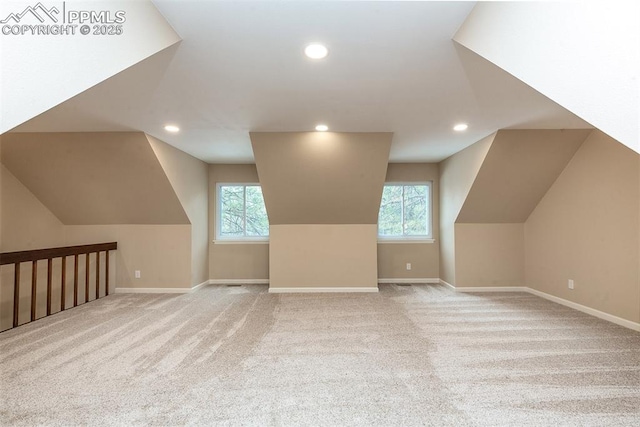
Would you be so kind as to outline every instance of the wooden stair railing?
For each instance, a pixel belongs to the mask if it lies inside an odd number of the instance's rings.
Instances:
[[[0,266],[14,264],[13,326],[19,326],[20,275],[20,263],[32,262],[31,289],[31,312],[30,321],[36,320],[37,271],[37,264],[39,260],[47,260],[47,285],[46,316],[51,315],[52,297],[52,273],[53,259],[62,258],[61,271],[61,288],[60,311],[64,311],[66,307],[66,261],[69,256],[74,256],[74,277],[73,282],[74,290],[73,307],[78,306],[78,277],[79,271],[78,264],[80,255],[85,255],[85,282],[84,303],[89,302],[90,276],[90,256],[95,253],[96,266],[95,271],[95,299],[100,298],[100,253],[105,251],[105,296],[109,295],[109,251],[117,250],[117,242],[104,243],[23,251],[0,253]]]

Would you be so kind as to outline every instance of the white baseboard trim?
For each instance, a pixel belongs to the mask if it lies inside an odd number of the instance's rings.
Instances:
[[[442,279],[428,278],[417,278],[413,279],[400,278],[396,279],[378,279],[378,283],[383,284],[403,283],[418,284],[433,284],[438,283],[448,287],[456,292],[467,293],[496,292],[522,292],[531,294],[568,307],[630,329],[640,332],[640,324],[558,297],[524,286],[500,287],[456,287]],[[173,293],[177,294],[190,293],[208,284],[216,285],[227,284],[269,284],[269,279],[210,279],[191,288],[141,288],[115,287],[115,294],[121,294],[132,293],[136,294],[151,293]],[[275,288],[269,288],[269,293],[331,293],[378,292],[378,287],[315,287]]]
[[[456,288],[451,284],[441,279],[440,278],[439,283],[442,285],[446,286],[455,291]]]
[[[436,284],[441,281],[437,278],[383,278],[378,280],[378,284]]]
[[[531,288],[527,288],[526,292],[551,301],[588,314],[593,316],[616,324],[636,331],[640,332],[640,323],[633,322],[598,310],[558,297],[545,293]]]
[[[274,287],[269,287],[269,293],[356,293],[367,292],[372,293],[376,293],[379,291],[377,287]]]
[[[209,280],[207,280],[191,288],[191,292],[194,292],[202,287],[207,285],[209,284]]]
[[[522,292],[531,294],[582,312],[627,328],[640,332],[640,323],[635,322],[628,320],[573,302],[526,286],[504,287],[456,287],[440,279],[440,283],[449,287],[456,292],[466,293],[485,292]]]
[[[204,286],[209,285],[209,279],[191,288],[142,288],[120,287],[115,287],[115,293],[120,294],[133,293],[131,294],[160,293],[169,293],[176,294],[189,293],[194,292]]]
[[[454,287],[455,291],[464,293],[497,292],[526,292],[530,288],[519,286],[500,287],[498,286],[496,287]]]
[[[269,284],[269,279],[211,279],[207,282],[212,285],[217,285],[238,284]]]
[[[177,293],[175,294],[189,293],[193,291],[193,288],[135,288],[119,287],[115,287],[115,294],[125,294],[129,293],[133,294],[156,293]]]
[[[435,284],[440,283],[440,279],[436,278],[384,278],[377,281],[380,284],[409,283],[410,284]],[[229,284],[269,284],[269,279],[210,279],[207,283],[212,285]]]

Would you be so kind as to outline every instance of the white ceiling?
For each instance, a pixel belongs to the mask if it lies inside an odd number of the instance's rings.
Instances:
[[[249,131],[311,131],[319,122],[326,123],[333,132],[394,132],[390,160],[396,162],[428,162],[441,160],[501,128],[585,128],[591,126],[505,72],[451,40],[475,2],[229,2],[169,0],[153,0],[158,8],[184,41],[148,59],[22,125],[14,131],[99,131],[142,130],[212,164],[253,162]],[[306,43],[323,42],[330,50],[325,60],[311,60],[302,55]],[[162,129],[167,122],[181,126],[181,132],[173,136]],[[462,134],[450,130],[457,122],[467,122],[470,128]]]

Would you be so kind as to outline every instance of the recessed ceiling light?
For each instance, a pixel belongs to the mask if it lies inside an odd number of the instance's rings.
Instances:
[[[306,56],[313,59],[321,59],[327,56],[328,50],[324,45],[315,43],[307,46],[304,51]]]
[[[180,128],[178,126],[172,125],[168,125],[164,126],[164,129],[169,132],[174,133],[175,133],[179,132]]]
[[[316,131],[324,132],[329,130],[328,126],[323,124],[320,124],[315,127]]]
[[[468,127],[468,125],[463,123],[459,124],[456,124],[453,128],[454,131],[465,131]]]

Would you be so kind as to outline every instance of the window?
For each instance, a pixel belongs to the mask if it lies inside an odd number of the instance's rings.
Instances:
[[[266,240],[269,234],[269,223],[260,184],[217,184],[217,239],[238,240]]]
[[[431,182],[415,184],[388,184],[384,186],[378,221],[378,234],[380,238],[401,239],[431,239],[432,235],[431,224]]]

